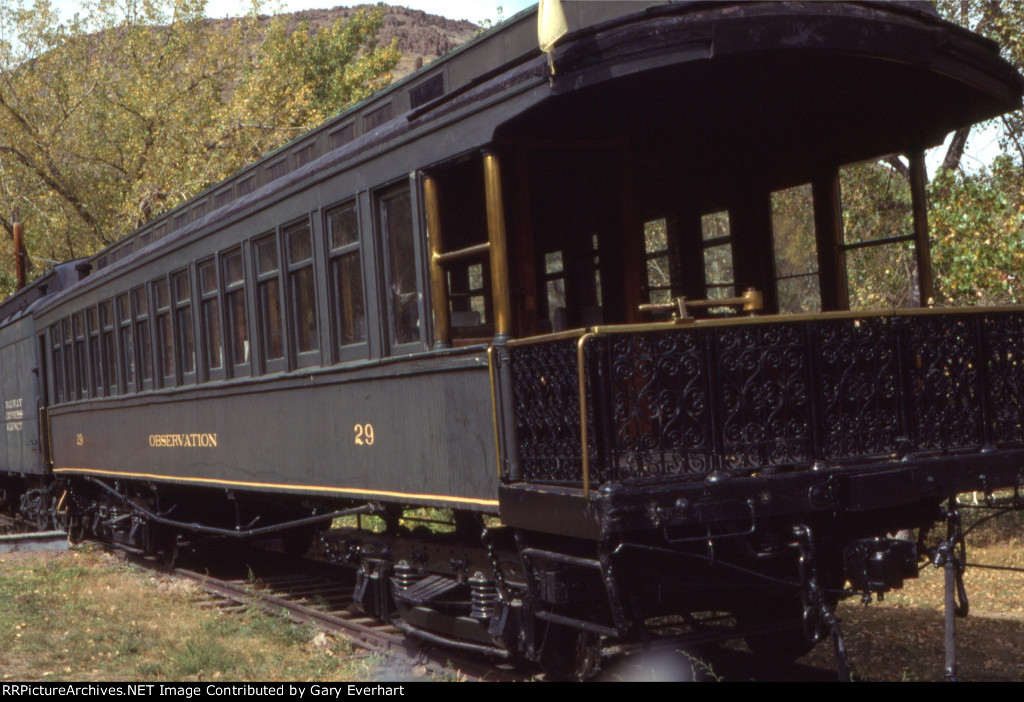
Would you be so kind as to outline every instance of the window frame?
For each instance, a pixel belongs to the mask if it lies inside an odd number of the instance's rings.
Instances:
[[[90,397],[101,397],[105,395],[105,385],[103,377],[102,355],[98,305],[89,305],[84,311],[86,342],[88,357],[88,385]]]
[[[288,325],[285,318],[287,304],[284,298],[283,263],[281,255],[282,251],[280,232],[276,231],[251,239],[250,246],[253,263],[254,299],[256,314],[258,371],[264,374],[288,371],[289,341]],[[264,306],[264,300],[277,305],[280,355],[270,359],[268,354],[270,349],[268,334],[266,310]],[[272,245],[275,257],[274,268],[260,271],[259,248],[264,245]],[[268,296],[264,299],[264,290],[271,290]]]
[[[334,355],[338,362],[368,358],[371,333],[371,320],[369,280],[365,266],[366,262],[367,247],[363,247],[363,229],[364,223],[358,199],[352,198],[325,209],[323,213],[324,224],[323,233],[327,287],[328,291],[330,326],[329,332]],[[360,279],[359,289],[362,296],[363,338],[349,343],[342,343],[342,327],[341,316],[342,294],[339,289],[340,271],[335,267],[340,265],[343,258],[357,256]],[[335,248],[332,243],[333,231],[332,218],[335,214],[350,209],[354,212],[356,240]]]
[[[63,404],[66,399],[66,389],[64,385],[64,356],[62,326],[63,320],[58,320],[50,326],[50,340],[52,364],[54,371],[51,375],[53,379],[53,396],[55,404]]]
[[[178,385],[178,361],[175,350],[175,332],[169,275],[165,275],[151,281],[153,300],[152,308],[153,332],[155,336],[154,355],[155,359],[154,372],[154,386],[165,387],[174,387]]]
[[[119,393],[120,389],[119,381],[117,343],[117,327],[114,299],[107,299],[98,304],[100,339],[100,346],[102,358],[104,393],[108,397]]]
[[[169,277],[170,289],[170,300],[174,341],[174,351],[176,355],[176,365],[178,372],[178,385],[191,385],[197,382],[199,364],[196,351],[193,301],[194,297],[191,272],[188,266],[171,273]],[[180,292],[178,282],[183,275],[184,282],[185,299],[179,299]],[[185,360],[191,354],[191,370],[187,370]],[[186,347],[186,339],[190,348]]]
[[[134,324],[134,317],[130,292],[125,292],[114,297],[114,316],[117,336],[118,360],[119,372],[121,379],[120,389],[122,393],[135,393],[138,388],[138,365],[136,351]]]
[[[321,366],[322,348],[322,321],[318,303],[320,291],[322,287],[322,275],[318,272],[315,232],[311,218],[305,217],[283,227],[281,238],[283,255],[278,262],[286,288],[283,293],[287,304],[283,309],[283,323],[288,330],[287,335],[294,367]],[[315,340],[315,347],[302,351],[300,331],[301,315],[298,306],[302,297],[298,289],[302,275],[307,272],[311,279],[308,301],[312,306],[315,324],[312,336]],[[309,257],[292,263],[292,236],[303,230],[307,231],[309,250]]]
[[[232,378],[252,376],[253,352],[253,339],[251,317],[247,292],[247,268],[245,250],[241,244],[218,253],[218,273],[221,286],[218,292],[222,310],[221,330],[227,332],[221,340],[224,350],[225,368]],[[235,357],[236,326],[233,322],[235,318],[232,313],[231,301],[236,294],[241,301],[240,311],[243,315],[245,337],[243,344],[249,357],[238,360]],[[226,269],[229,260],[234,255],[238,256],[241,274],[239,279],[230,282]]]
[[[385,329],[382,334],[385,344],[385,355],[400,355],[420,352],[426,350],[429,336],[428,317],[425,301],[427,296],[425,273],[422,266],[424,260],[417,192],[410,179],[403,179],[381,187],[375,191],[373,199],[377,239],[381,254],[380,274],[384,287],[379,291],[378,301],[384,314]],[[401,341],[396,325],[394,295],[391,291],[391,281],[394,276],[392,242],[396,238],[389,229],[389,223],[385,208],[386,204],[404,195],[409,197],[410,242],[412,246],[411,265],[414,271],[418,338],[407,341]]]
[[[89,379],[90,369],[87,352],[87,333],[85,327],[85,314],[82,309],[71,314],[72,341],[73,351],[75,398],[81,400],[90,398],[89,387]]]
[[[154,346],[152,315],[150,311],[152,304],[148,297],[149,291],[148,283],[130,289],[131,308],[133,315],[132,327],[134,334],[135,357],[137,361],[136,370],[136,390],[139,392],[151,390],[155,387],[155,379],[157,367],[154,361]],[[139,300],[147,304],[144,310],[140,304]]]
[[[709,300],[733,297],[737,295],[736,264],[735,238],[733,234],[732,209],[725,208],[703,213],[701,217],[701,252],[702,268],[704,272],[704,297]],[[731,281],[723,283],[717,282],[712,282],[709,272],[709,254],[718,248],[728,253],[729,266],[731,273]],[[729,230],[726,235],[708,236],[704,224],[712,218],[718,217],[723,215]],[[708,308],[708,316],[716,316],[718,308]],[[711,294],[713,290],[724,292],[716,295]]]
[[[225,328],[224,301],[222,297],[222,279],[216,255],[196,262],[196,289],[199,336],[197,359],[198,367],[202,368],[203,380],[212,381],[227,379],[229,360],[225,347]],[[209,327],[207,323],[207,309],[215,309],[217,317],[215,324],[217,334],[219,366],[211,366],[210,359],[211,355]],[[204,291],[204,269],[212,269],[213,279],[213,290]]]

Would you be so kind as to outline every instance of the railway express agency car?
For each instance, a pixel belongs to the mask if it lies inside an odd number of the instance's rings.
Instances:
[[[527,11],[344,113],[81,263],[65,287],[36,285],[37,299],[1,330],[5,402],[30,403],[40,419],[7,433],[7,487],[32,514],[145,551],[168,554],[203,539],[279,535],[300,551],[331,515],[351,509],[383,516],[384,531],[347,530],[333,550],[358,568],[356,595],[362,606],[426,640],[504,655],[523,655],[575,676],[592,672],[603,644],[663,635],[721,637],[725,620],[760,653],[795,657],[824,631],[839,637],[830,609],[843,593],[887,590],[917,573],[917,547],[885,534],[931,525],[949,495],[1019,485],[1024,451],[1024,313],[1018,309],[933,309],[923,153],[953,130],[1019,107],[1023,81],[990,42],[944,21],[922,3],[563,2],[568,28],[548,56],[537,49],[536,10]],[[843,230],[843,178],[849,166],[895,154],[907,160],[913,214],[903,232],[851,242]],[[913,309],[850,312],[847,267],[859,254],[909,244],[914,249]],[[808,268],[793,272],[779,257],[772,203],[797,190],[806,195]],[[452,509],[455,533],[441,535],[405,520],[414,507]],[[794,315],[793,289],[801,285],[813,314]]]

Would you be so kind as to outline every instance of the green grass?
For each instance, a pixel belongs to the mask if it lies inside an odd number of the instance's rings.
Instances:
[[[404,510],[398,524],[411,530],[419,528],[425,528],[435,533],[451,533],[455,532],[454,515],[452,509],[429,508],[425,507]],[[354,528],[358,527],[373,533],[382,533],[386,528],[385,519],[377,515],[361,515],[335,519],[332,523],[332,528]],[[493,518],[487,526],[495,526]]]
[[[395,676],[393,669],[382,668],[380,660],[357,653],[349,643],[254,609],[236,615],[198,607],[199,586],[150,575],[132,568],[103,553],[81,550],[56,555],[0,557],[0,680],[130,680],[137,681],[166,680],[371,680],[383,674]]]

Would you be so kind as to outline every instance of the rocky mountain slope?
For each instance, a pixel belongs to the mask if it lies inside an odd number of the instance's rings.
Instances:
[[[379,40],[382,45],[388,44],[397,36],[403,56],[395,73],[395,79],[400,78],[414,70],[417,59],[422,59],[424,64],[444,55],[476,35],[481,30],[476,24],[462,20],[453,20],[404,7],[387,5]],[[330,26],[340,17],[349,17],[358,7],[338,7],[330,9],[306,10],[289,14],[288,25],[296,25],[305,19],[314,27]]]

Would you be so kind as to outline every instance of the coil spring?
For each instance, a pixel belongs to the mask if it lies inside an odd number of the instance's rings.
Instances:
[[[486,578],[480,571],[467,581],[471,588],[471,610],[470,617],[478,619],[487,619],[493,616],[498,594],[494,582]]]
[[[414,584],[419,578],[414,568],[403,560],[396,564],[393,568],[393,577],[396,584],[404,590]]]

